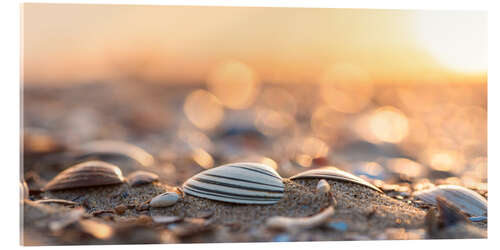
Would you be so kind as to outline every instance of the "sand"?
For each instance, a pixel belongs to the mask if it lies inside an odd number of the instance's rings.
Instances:
[[[154,208],[147,206],[149,200],[155,196],[167,191],[174,191],[175,187],[169,186],[158,182],[132,187],[127,184],[75,189],[42,193],[40,197],[62,199],[77,202],[77,206],[66,206],[55,203],[44,206],[27,200],[24,204],[25,245],[93,244],[142,243],[234,242],[340,240],[413,239],[422,239],[427,237],[425,230],[425,210],[407,201],[395,199],[357,184],[329,180],[332,193],[320,194],[314,190],[319,179],[293,180],[285,179],[285,195],[278,203],[271,205],[241,205],[215,201],[199,198],[185,194],[177,203],[170,207]],[[272,216],[305,217],[317,214],[328,206],[334,206],[335,214],[321,226],[308,229],[297,229],[275,230],[266,226],[266,220]],[[50,222],[69,216],[72,210],[84,209],[80,220],[91,220],[109,227],[113,233],[109,237],[95,238],[99,233],[89,233],[70,222],[63,235],[50,229]],[[443,237],[456,238],[486,236],[484,226],[470,224],[445,233]],[[177,223],[155,223],[153,219],[162,216],[179,216]],[[344,228],[336,228],[328,225],[334,223],[347,226]],[[127,235],[136,235],[133,237],[124,237]]]

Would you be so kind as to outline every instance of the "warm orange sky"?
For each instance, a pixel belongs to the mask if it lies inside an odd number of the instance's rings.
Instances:
[[[131,76],[146,80],[166,82],[204,82],[208,74],[219,64],[226,61],[238,61],[251,68],[262,81],[283,83],[315,83],[332,65],[343,64],[355,65],[376,83],[408,83],[431,81],[485,82],[487,69],[487,12],[421,11],[343,9],[272,8],[252,7],[192,7],[56,4],[23,4],[24,62],[24,83],[56,83],[61,84],[94,80],[119,80]]]

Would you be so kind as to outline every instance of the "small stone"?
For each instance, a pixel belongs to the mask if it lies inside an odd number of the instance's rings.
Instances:
[[[321,194],[327,193],[330,189],[331,188],[329,183],[324,179],[321,179],[318,183],[316,189],[317,192]]]
[[[290,236],[287,234],[279,234],[273,238],[273,241],[276,242],[289,242],[290,240]]]
[[[332,222],[328,224],[329,227],[338,231],[339,231],[343,232],[347,230],[348,226],[344,221],[341,221],[337,222]]]
[[[127,209],[128,209],[125,205],[121,204],[117,206],[114,209],[115,213],[119,215],[120,215],[124,214]]]
[[[153,198],[150,203],[149,203],[151,207],[156,207],[154,208],[162,207],[166,207],[174,205],[179,199],[179,194],[175,192],[168,192],[161,194]]]
[[[473,216],[475,217],[471,217],[468,219],[472,222],[479,222],[486,221],[487,219],[487,217],[485,216]]]

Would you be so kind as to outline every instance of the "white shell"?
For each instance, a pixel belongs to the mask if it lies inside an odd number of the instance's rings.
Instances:
[[[436,197],[441,196],[465,212],[473,216],[484,216],[487,212],[487,201],[484,197],[477,193],[469,189],[460,186],[454,185],[441,185],[430,189],[414,192],[413,196],[425,202],[436,205]]]
[[[272,204],[276,203],[283,197],[284,185],[280,176],[274,169],[266,165],[257,163],[233,163],[228,164],[201,172],[187,180],[183,185],[183,189],[186,194],[208,199],[233,203],[248,204]]]
[[[322,168],[305,171],[289,178],[293,179],[319,178],[337,180],[350,182],[354,183],[359,184],[372,189],[379,192],[383,192],[380,189],[359,177],[347,172],[338,169],[334,167],[326,167]]]
[[[318,182],[316,189],[317,192],[323,194],[323,193],[327,193],[330,189],[331,188],[329,183],[326,180],[322,179]]]
[[[281,229],[294,230],[308,228],[312,228],[320,225],[326,222],[326,220],[330,218],[334,213],[335,209],[331,206],[319,213],[310,217],[301,217],[297,218],[277,216],[269,218],[266,222],[267,227],[275,229]]]
[[[154,197],[150,202],[150,206],[153,207],[166,207],[174,205],[179,199],[179,194],[175,192],[167,192]]]

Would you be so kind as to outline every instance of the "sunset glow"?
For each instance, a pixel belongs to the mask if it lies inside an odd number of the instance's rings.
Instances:
[[[486,14],[479,12],[449,12],[443,16],[443,12],[433,11],[426,11],[424,12],[418,12],[415,16],[416,36],[438,61],[445,66],[458,71],[474,73],[484,73],[487,69],[487,18]]]
[[[221,102],[227,107],[239,109],[246,107],[253,101],[255,86],[260,82],[269,82],[281,84],[331,82],[340,65],[347,65],[363,75],[341,74],[344,79],[369,79],[374,84],[409,84],[428,81],[429,76],[467,83],[476,83],[486,80],[486,14],[482,12],[473,13],[444,11],[426,12],[407,10],[315,9],[301,8],[299,12],[292,8],[206,7],[52,4],[23,4],[23,18],[24,78],[27,84],[38,83],[64,85],[70,83],[96,81],[117,81],[132,76],[140,80],[165,84],[207,82]],[[341,91],[329,88],[325,95],[333,95],[343,100],[337,108],[351,113],[363,105],[351,103],[347,86]],[[241,88],[242,100],[230,99],[221,91],[229,80],[233,87]],[[241,75],[236,82],[233,74]]]

